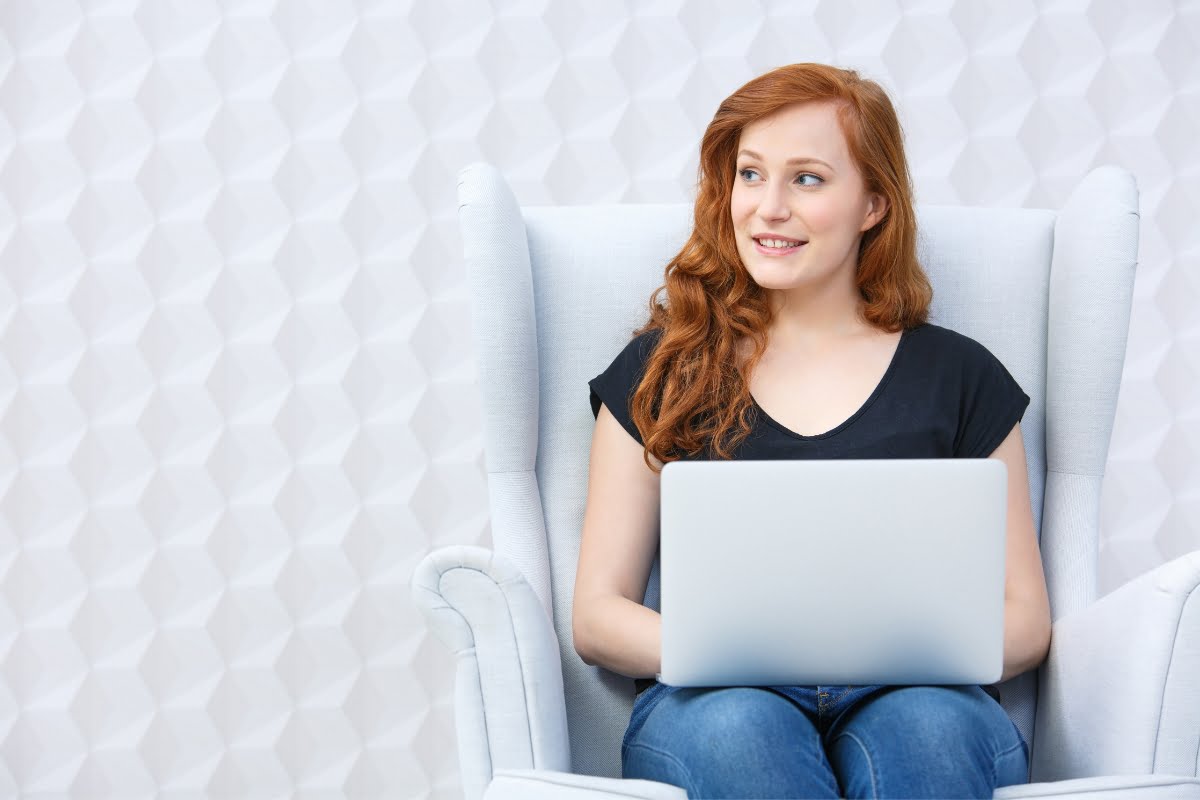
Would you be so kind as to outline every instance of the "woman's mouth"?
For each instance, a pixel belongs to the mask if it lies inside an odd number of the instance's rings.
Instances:
[[[757,251],[761,254],[768,256],[783,256],[796,252],[808,243],[789,240],[774,239],[769,237],[752,237]]]

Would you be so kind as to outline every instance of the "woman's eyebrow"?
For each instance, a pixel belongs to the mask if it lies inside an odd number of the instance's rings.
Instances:
[[[831,165],[820,159],[812,157],[794,157],[787,160],[786,165],[814,163],[823,165],[831,171],[835,171]],[[738,152],[738,156],[745,156],[759,160],[763,160],[759,154],[751,150],[743,149]]]

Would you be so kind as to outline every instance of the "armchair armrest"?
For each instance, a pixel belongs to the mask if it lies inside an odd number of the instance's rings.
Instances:
[[[455,708],[460,764],[466,797],[480,798],[497,769],[521,769],[570,770],[570,754],[559,648],[553,625],[532,588],[519,571],[500,556],[480,547],[454,546],[432,552],[418,566],[412,582],[413,597],[434,633],[455,653],[457,662]]]
[[[1136,578],[1090,606],[1067,615],[1054,623],[1049,656],[1042,669],[1031,770],[1033,782],[1108,775],[1153,773],[1195,777],[1200,736],[1200,582],[1200,551],[1193,552]]]

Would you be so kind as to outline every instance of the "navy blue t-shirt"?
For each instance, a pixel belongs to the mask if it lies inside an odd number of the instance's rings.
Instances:
[[[932,324],[924,324],[904,331],[888,369],[868,399],[852,416],[824,434],[805,436],[787,429],[754,403],[751,433],[733,452],[733,458],[753,460],[842,458],[851,459],[894,458],[989,457],[1023,417],[1030,399],[1000,361],[980,343],[960,333]],[[662,335],[659,329],[631,339],[606,370],[590,381],[592,414],[598,415],[601,402],[639,444],[645,444],[630,415],[629,402],[643,373],[644,365]]]

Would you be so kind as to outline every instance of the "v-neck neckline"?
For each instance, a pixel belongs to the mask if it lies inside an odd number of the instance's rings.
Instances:
[[[751,394],[751,401],[755,409],[767,423],[792,438],[808,441],[820,440],[836,435],[853,424],[858,419],[873,405],[889,383],[894,373],[902,351],[909,336],[913,329],[902,329],[900,338],[886,370],[870,395],[852,415],[830,430],[820,434],[806,435],[795,432],[771,417]]]

